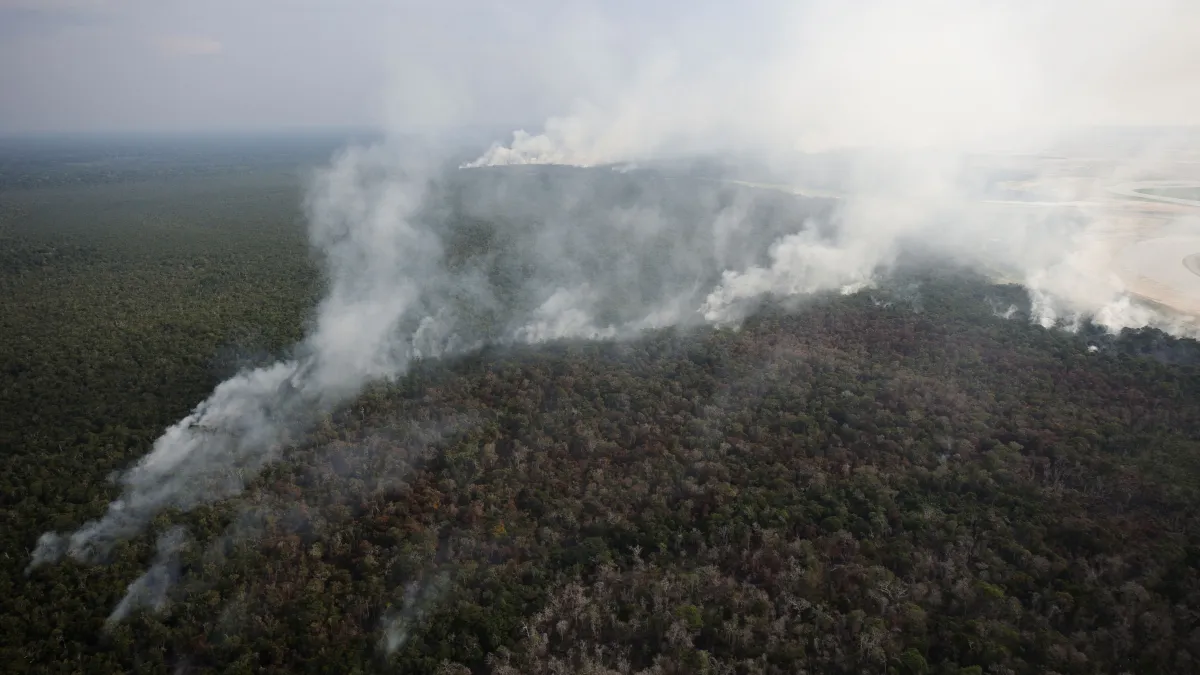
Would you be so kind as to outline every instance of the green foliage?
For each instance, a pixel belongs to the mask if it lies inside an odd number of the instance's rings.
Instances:
[[[767,307],[738,331],[659,331],[628,344],[569,343],[488,349],[453,361],[421,364],[405,377],[375,385],[283,450],[281,459],[226,503],[162,516],[147,534],[118,548],[110,565],[88,567],[69,562],[24,574],[28,552],[44,530],[71,530],[99,514],[118,492],[106,478],[143,455],[157,436],[239,365],[272,360],[297,339],[320,290],[299,223],[299,185],[291,173],[217,174],[170,182],[116,182],[5,191],[0,197],[0,443],[6,463],[0,491],[0,664],[10,672],[369,672],[444,673],[657,672],[986,673],[1195,672],[1200,550],[1196,460],[1200,453],[1200,387],[1196,344],[1145,330],[1115,338],[1055,331],[992,316],[987,300],[1013,301],[1018,291],[966,276],[921,276],[922,312],[864,294],[815,299],[790,313]],[[162,612],[143,610],[106,629],[108,614],[151,559],[157,532],[183,523],[195,538]],[[453,234],[467,256],[502,245],[484,223],[464,220]],[[403,627],[404,640],[390,656],[378,649],[384,626]]]
[[[1005,597],[1005,594],[1003,589],[993,584],[983,581],[977,582],[978,587],[983,593],[986,596],[993,599],[1001,599]]]
[[[687,604],[679,606],[676,610],[675,614],[690,630],[699,630],[703,625],[703,618],[700,610],[695,605]]]
[[[898,656],[900,672],[913,675],[923,675],[928,672],[928,665],[920,651],[915,648],[908,648]]]

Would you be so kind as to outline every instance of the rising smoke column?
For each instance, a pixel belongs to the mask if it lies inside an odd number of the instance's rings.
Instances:
[[[1120,147],[1077,144],[1094,125],[1194,123],[1200,46],[1182,27],[1200,22],[1200,6],[1180,0],[1159,0],[1146,4],[1110,0],[1053,3],[922,0],[915,2],[818,0],[805,3],[754,3],[760,47],[746,59],[718,42],[736,39],[737,18],[728,16],[728,31],[709,24],[680,28],[660,51],[652,50],[621,93],[586,101],[548,119],[539,134],[521,130],[465,166],[556,164],[587,166],[645,161],[666,154],[719,151],[756,154],[777,165],[785,183],[791,156],[850,150],[835,240],[816,239],[811,231],[785,235],[772,248],[770,262],[729,268],[698,309],[709,322],[737,322],[750,299],[763,294],[790,296],[826,290],[852,290],[874,282],[904,247],[924,249],[989,269],[1002,269],[1029,289],[1038,323],[1071,327],[1090,319],[1115,329],[1151,325],[1179,334],[1196,334],[1196,327],[1139,305],[1108,265],[1111,214],[1094,213],[1083,223],[1061,210],[983,208],[966,180],[968,160],[985,156],[1002,165],[1007,155],[1070,145],[1096,163],[1093,186],[1070,199],[1096,202],[1105,186],[1137,172],[1179,170],[1156,140],[1132,140]],[[1058,167],[1048,162],[1026,178],[1058,180]]]
[[[413,221],[424,197],[431,169],[428,156],[386,145],[346,150],[314,182],[308,203],[311,242],[322,257],[331,289],[317,310],[315,328],[298,348],[299,358],[240,373],[219,385],[191,414],[172,427],[155,442],[152,451],[117,479],[123,490],[104,516],[67,535],[48,533],[41,537],[31,559],[31,568],[67,556],[86,562],[101,562],[118,542],[136,536],[160,512],[171,507],[184,511],[237,494],[267,464],[275,460],[295,431],[302,431],[319,412],[346,400],[372,379],[403,372],[413,357],[436,355],[455,347],[451,327],[422,312],[414,322],[412,314],[422,300],[422,280],[435,276],[441,260],[440,242],[430,230]]]
[[[964,184],[964,155],[985,146],[1046,120],[1063,127],[1104,120],[1095,111],[1143,112],[1191,90],[1191,80],[1157,46],[1172,45],[1171,59],[1186,57],[1195,44],[1172,39],[1172,29],[1195,17],[1195,5],[1161,0],[1149,7],[1113,2],[1040,4],[933,0],[849,3],[820,0],[810,3],[766,3],[756,8],[761,48],[742,58],[720,21],[704,24],[703,31],[641,61],[626,86],[570,108],[535,134],[518,133],[468,165],[547,164],[597,165],[713,151],[757,154],[786,173],[793,154],[868,147],[849,162],[845,196],[833,212],[767,231],[752,231],[744,205],[706,202],[707,189],[696,200],[703,209],[678,218],[650,203],[620,206],[589,186],[569,185],[554,196],[562,212],[530,225],[519,211],[506,221],[515,245],[491,257],[519,259],[521,270],[498,270],[487,259],[457,267],[436,214],[442,196],[433,186],[442,166],[434,152],[390,142],[346,150],[314,181],[308,204],[311,242],[322,260],[330,287],[295,358],[233,376],[156,441],[150,453],[118,478],[122,493],[103,517],[67,534],[47,533],[38,542],[30,567],[62,559],[101,562],[118,542],[137,536],[164,509],[186,510],[236,494],[322,411],[349,400],[370,380],[402,374],[414,358],[439,357],[490,342],[627,337],[647,328],[697,322],[736,323],[753,297],[857,289],[876,282],[907,246],[1008,269],[1029,287],[1038,319],[1049,324],[1092,316],[1112,326],[1164,325],[1163,318],[1130,302],[1124,288],[1096,265],[1094,222],[1070,223],[1055,214],[1030,215],[982,210]],[[480,201],[480,215],[539,199],[528,185]],[[501,316],[499,327],[478,328],[478,315]]]
[[[316,310],[312,330],[294,350],[295,358],[239,373],[217,386],[209,397],[155,441],[151,452],[117,478],[121,493],[102,517],[70,533],[44,533],[32,555],[31,569],[68,557],[88,563],[103,562],[119,542],[138,536],[164,509],[186,511],[236,495],[324,412],[348,401],[370,381],[404,374],[414,359],[438,358],[490,343],[528,343],[565,338],[612,339],[633,337],[647,329],[703,321],[697,310],[727,264],[744,265],[761,257],[770,241],[803,225],[780,218],[754,232],[734,232],[753,207],[742,196],[723,202],[708,194],[697,200],[694,186],[672,192],[671,185],[602,170],[526,175],[482,169],[460,172],[444,165],[437,151],[419,144],[392,142],[347,149],[313,179],[307,202],[310,240],[323,265],[329,289]],[[481,221],[493,229],[486,239],[472,228]]]
[[[179,554],[189,544],[186,532],[182,527],[173,527],[159,537],[156,543],[156,555],[151,567],[146,573],[130,584],[124,597],[107,619],[107,623],[111,625],[121,621],[137,608],[148,607],[156,611],[162,610],[167,604],[167,593],[179,574]]]

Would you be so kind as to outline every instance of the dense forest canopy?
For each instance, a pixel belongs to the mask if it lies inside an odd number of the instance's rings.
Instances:
[[[119,489],[110,481],[228,375],[285,356],[303,335],[324,283],[305,241],[302,158],[249,153],[232,161],[188,158],[81,175],[69,153],[2,165],[0,189],[0,523],[0,664],[9,672],[814,673],[997,673],[1192,672],[1200,668],[1200,345],[1146,329],[1114,336],[1090,327],[1071,333],[1030,324],[1023,290],[915,259],[874,288],[784,305],[767,301],[737,329],[696,326],[646,331],[633,340],[490,346],[418,365],[315,421],[234,499],[156,518],[147,534],[119,545],[104,566],[67,561],[25,572],[39,534],[72,529],[102,514]],[[546,217],[574,223],[571,242],[617,252],[622,242],[597,235],[585,211],[539,211],[551,199],[506,200],[506,194],[557,194],[582,180],[593,197],[635,208],[653,201],[684,225],[703,199],[745,204],[742,253],[761,256],[775,236],[830,205],[737,186],[697,186],[666,175],[567,171],[480,171],[440,184],[429,217],[444,223],[450,259],[514,291],[478,321],[482,334],[523,302],[521,228]],[[652,304],[653,289],[688,281],[655,269],[653,247],[642,252],[645,270],[612,296]],[[706,255],[701,233],[669,229],[660,241]],[[127,606],[127,587],[149,567],[160,570]]]

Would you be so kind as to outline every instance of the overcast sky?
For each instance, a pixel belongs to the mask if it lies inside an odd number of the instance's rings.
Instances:
[[[645,40],[687,6],[690,14],[705,3],[676,1],[644,4],[635,0],[603,3],[605,14],[584,4],[546,0],[445,2],[409,0],[0,0],[0,131],[203,130],[453,123],[500,123],[541,118],[571,100],[571,88],[586,80],[590,89],[612,85],[632,42]],[[620,15],[630,20],[617,31],[611,30]]]
[[[578,113],[581,101],[608,109],[638,109],[638,121],[680,117],[696,127],[697,108],[720,107],[722,119],[740,116],[739,103],[754,117],[767,108],[796,119],[793,108],[823,96],[833,100],[831,118],[880,123],[879,105],[897,105],[911,113],[892,118],[905,128],[919,114],[935,127],[944,124],[925,109],[963,103],[955,119],[1003,108],[1069,118],[1072,123],[1197,124],[1200,116],[1200,1],[1182,0],[1036,2],[833,0],[594,0],[164,0],[0,0],[0,132],[241,130],[360,126],[406,128],[433,125],[539,123],[548,116]],[[981,94],[990,77],[997,83],[990,98]],[[910,91],[929,105],[908,107]],[[653,99],[665,90],[684,94]],[[670,109],[673,100],[689,109]]]

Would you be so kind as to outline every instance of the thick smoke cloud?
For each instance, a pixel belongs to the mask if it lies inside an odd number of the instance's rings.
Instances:
[[[325,260],[330,292],[317,311],[314,330],[298,348],[298,358],[239,374],[223,383],[187,417],[166,431],[155,443],[151,452],[119,478],[123,496],[112,503],[104,517],[67,536],[49,533],[40,538],[30,566],[56,561],[64,555],[88,562],[102,561],[117,543],[138,534],[153,517],[168,507],[185,511],[238,493],[265,465],[275,460],[293,431],[303,430],[318,411],[344,401],[371,379],[400,372],[412,358],[437,354],[454,346],[452,337],[439,332],[434,319],[423,314],[415,325],[400,325],[420,299],[418,285],[438,259],[437,239],[410,221],[421,203],[427,175],[419,154],[408,153],[409,164],[393,160],[391,147],[347,150],[314,182],[309,203],[312,242]]]
[[[471,164],[485,165],[551,162],[587,166],[657,157],[665,153],[752,150],[765,153],[819,152],[839,148],[940,148],[952,151],[1030,149],[1096,125],[1195,125],[1200,96],[1190,84],[1200,75],[1197,46],[1188,28],[1200,20],[1200,8],[1186,0],[1036,2],[1031,0],[997,3],[980,0],[860,0],[853,2],[811,0],[807,2],[755,2],[717,14],[682,17],[638,53],[640,58],[608,79],[623,79],[624,87],[593,89],[586,80],[577,84],[574,105],[550,117],[540,131],[520,130]]]
[[[88,563],[103,560],[117,543],[138,534],[164,508],[187,509],[240,492],[246,479],[275,457],[286,429],[279,417],[293,412],[297,398],[281,393],[296,373],[297,363],[291,362],[242,373],[219,385],[193,413],[166,431],[155,443],[152,451],[118,479],[124,494],[110,505],[104,518],[88,523],[69,536],[49,532],[41,537],[33,554],[31,567],[59,560],[64,554]]]
[[[736,321],[743,301],[765,293],[788,295],[861,287],[889,267],[902,247],[922,246],[991,271],[998,269],[1030,289],[1039,322],[1049,325],[1092,319],[1114,328],[1148,325],[1192,335],[1191,322],[1165,316],[1137,304],[1110,268],[1113,214],[1095,210],[1083,218],[1073,209],[986,204],[971,172],[1002,172],[1014,154],[1048,150],[1090,159],[1089,184],[1075,184],[1071,196],[1045,197],[1049,201],[1097,202],[1106,187],[1131,174],[1176,177],[1181,142],[1197,140],[1170,133],[1119,137],[1094,132],[1095,125],[1197,124],[1200,95],[1191,83],[1200,78],[1200,47],[1181,26],[1200,24],[1200,6],[1182,1],[1033,3],[947,2],[942,0],[755,4],[762,45],[747,59],[732,51],[695,50],[695,31],[711,31],[712,25],[682,26],[672,46],[647,58],[624,91],[603,101],[584,100],[572,111],[550,118],[538,134],[520,130],[464,167],[561,163],[580,166],[634,163],[691,153],[751,153],[774,165],[777,181],[813,187],[813,177],[795,158],[836,151],[851,151],[838,185],[844,197],[834,241],[816,241],[811,231],[790,235],[774,244],[769,265],[729,269],[700,309],[710,322]],[[1042,179],[1044,193],[1062,184],[1061,165],[1030,160],[1022,171],[1027,181]]]
[[[571,338],[618,339],[661,327],[737,323],[762,295],[789,297],[852,291],[879,283],[907,250],[947,257],[1027,286],[1037,321],[1069,327],[1089,318],[1113,327],[1155,325],[1180,334],[1194,331],[1190,323],[1137,304],[1109,265],[1113,213],[1078,208],[1098,200],[1106,184],[1173,167],[1176,140],[1168,136],[1099,145],[1077,132],[1092,123],[1186,123],[1200,106],[1189,68],[1200,45],[1178,31],[1200,8],[1185,2],[996,3],[979,1],[843,2],[756,4],[733,22],[711,11],[678,27],[636,58],[564,59],[583,72],[576,104],[532,134],[521,131],[462,166],[438,149],[396,137],[375,146],[348,148],[313,180],[308,201],[311,241],[323,264],[329,287],[294,358],[234,376],[156,441],[150,453],[118,478],[122,492],[103,517],[69,534],[45,533],[37,545],[30,567],[62,559],[102,562],[117,543],[137,536],[164,509],[184,510],[237,494],[321,412],[344,403],[373,380],[402,375],[415,359],[440,358],[491,344]],[[1062,208],[1006,204],[995,186],[1007,177],[1046,182],[1060,166],[1010,155],[1049,145],[1104,155],[1069,192],[1044,197]],[[422,74],[423,90],[397,93],[418,108],[457,87]],[[406,606],[388,632],[390,650],[400,647],[413,612]],[[815,199],[745,186],[761,180],[793,187]],[[758,32],[726,36],[723,27],[735,24]],[[560,72],[556,87],[573,80]]]
[[[402,375],[415,359],[437,358],[496,343],[537,342],[562,338],[608,339],[634,336],[646,329],[703,321],[697,310],[726,267],[742,268],[764,260],[770,243],[794,229],[805,216],[828,207],[797,203],[791,197],[755,198],[754,191],[711,182],[565,168],[523,173],[508,169],[459,171],[426,145],[396,142],[347,149],[313,180],[308,201],[311,243],[324,264],[329,289],[315,312],[312,330],[289,360],[242,372],[219,385],[191,414],[167,430],[144,458],[117,478],[123,492],[102,517],[69,534],[43,534],[32,556],[31,569],[68,557],[91,563],[104,561],[119,542],[138,536],[164,509],[187,510],[236,495],[323,412],[347,401],[373,380]],[[754,230],[738,231],[748,218],[760,223]]]

